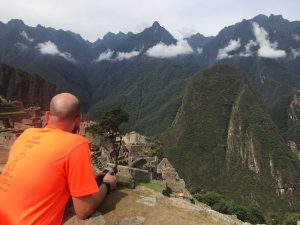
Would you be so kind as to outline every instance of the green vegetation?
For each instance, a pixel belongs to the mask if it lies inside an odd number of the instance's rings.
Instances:
[[[186,90],[182,103],[172,127],[164,132],[161,139],[165,149],[165,153],[180,175],[187,183],[188,188],[199,187],[212,192],[220,192],[226,200],[232,200],[238,204],[248,208],[254,206],[262,209],[264,215],[268,212],[286,212],[300,209],[300,189],[299,185],[300,177],[300,165],[299,161],[286,145],[277,128],[271,119],[262,102],[249,85],[241,73],[232,67],[220,65],[195,75]],[[292,195],[284,195],[284,199],[278,195],[278,182],[279,178],[282,185],[297,187]],[[217,207],[226,209],[227,205],[221,201]],[[294,204],[289,205],[288,200]],[[243,209],[238,209],[243,213]]]
[[[224,214],[235,215],[237,216],[237,218],[245,222],[256,223],[254,224],[260,223],[264,223],[266,222],[261,211],[261,210],[255,207],[246,207],[236,204],[232,201],[228,201],[220,194],[218,193],[201,190],[199,191],[194,191],[193,194],[194,198],[208,205],[213,209],[219,212]]]
[[[129,122],[121,127],[128,131],[135,131],[148,136],[154,136],[158,137],[165,129],[169,127],[173,120],[180,105],[184,89],[191,76],[194,71],[193,67],[185,69],[178,63],[171,63],[164,60],[158,60],[145,57],[134,60],[126,60],[118,62],[114,62],[113,68],[109,62],[103,62],[95,69],[95,73],[90,76],[92,87],[92,92],[94,93],[93,100],[88,116],[94,119],[99,117],[103,112],[108,111],[116,107],[120,107],[127,111],[130,115]]]
[[[147,138],[147,141],[150,145],[150,150],[147,154],[147,156],[148,156],[152,157],[157,156],[159,160],[160,160],[165,157],[163,150],[163,147],[160,141],[156,138]]]
[[[2,112],[1,111],[0,116],[6,116],[15,115],[24,114],[24,112],[20,111],[21,112],[17,111],[19,112]]]
[[[128,122],[129,117],[128,113],[124,110],[120,108],[116,108],[108,112],[105,112],[101,117],[99,121],[94,125],[89,128],[89,130],[93,133],[101,134],[109,132],[115,133],[119,132],[119,126],[123,123]]]
[[[129,118],[129,116],[127,112],[120,108],[115,109],[111,110],[113,111],[105,112],[97,123],[87,129],[94,134],[100,134],[109,139],[113,146],[113,153],[115,164],[114,170],[116,174],[117,172],[119,153],[120,151],[123,146],[122,135],[120,134],[119,127],[121,124],[127,122]]]
[[[155,191],[158,192],[162,193],[163,191],[163,187],[160,185],[156,183],[153,183],[149,182],[151,183],[136,182],[135,186],[137,187],[139,186],[143,186]]]

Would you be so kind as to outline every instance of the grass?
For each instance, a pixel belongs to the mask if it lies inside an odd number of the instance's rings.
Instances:
[[[15,115],[24,114],[24,112],[23,111],[19,111],[17,112],[4,112],[0,113],[0,116],[4,116]]]
[[[156,191],[154,192],[159,192],[160,194],[163,190],[163,187],[160,185],[156,183],[150,183],[152,182],[148,183],[140,182],[136,182],[136,187],[137,187],[141,186],[146,187],[150,189]]]

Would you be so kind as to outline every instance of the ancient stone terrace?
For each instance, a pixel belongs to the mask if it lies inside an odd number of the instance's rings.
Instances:
[[[43,113],[40,107],[32,107],[24,109],[22,103],[17,101],[12,102],[6,101],[4,101],[2,97],[2,101],[0,104],[0,173],[3,167],[7,160],[9,150],[17,138],[25,129],[33,127],[42,127],[44,123]]]

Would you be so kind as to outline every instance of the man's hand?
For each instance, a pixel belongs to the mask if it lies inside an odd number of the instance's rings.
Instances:
[[[111,175],[112,172],[111,171],[109,172],[104,176],[103,181],[109,183],[112,191],[114,189],[116,188],[117,180],[115,176]]]
[[[98,192],[90,195],[79,197],[72,197],[73,201],[74,208],[76,213],[79,217],[81,219],[85,219],[89,217],[100,205],[103,201],[105,197],[107,194],[107,189],[105,188],[100,188]],[[117,180],[115,176],[111,175],[111,172],[109,172],[104,176],[103,181],[109,183],[110,185],[111,190],[115,189],[116,188]],[[105,174],[101,173],[96,176],[97,177]]]

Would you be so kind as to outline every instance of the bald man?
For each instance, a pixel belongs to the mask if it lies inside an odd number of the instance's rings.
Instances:
[[[83,219],[87,218],[100,206],[110,189],[114,189],[116,185],[116,178],[109,174],[105,175],[103,184],[98,187],[91,166],[90,155],[88,141],[82,136],[75,134],[79,127],[81,119],[79,101],[75,96],[68,93],[62,93],[53,97],[50,103],[50,111],[46,113],[46,118],[47,126],[44,128],[32,128],[25,130],[15,142],[11,148],[8,161],[0,177],[0,221],[11,221],[4,224],[7,225],[29,225],[34,224],[57,225],[61,224],[66,204],[71,195],[74,207],[79,218]]]

